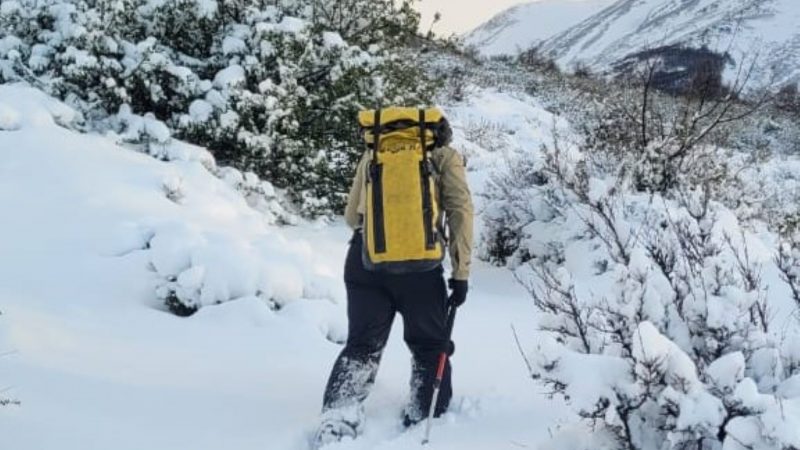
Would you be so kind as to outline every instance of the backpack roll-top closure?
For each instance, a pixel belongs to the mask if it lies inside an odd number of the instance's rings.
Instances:
[[[366,184],[367,198],[363,228],[365,241],[363,258],[365,267],[372,270],[399,273],[424,271],[433,269],[439,266],[444,256],[443,245],[434,222],[440,213],[429,153],[433,148],[436,136],[430,128],[431,117],[437,122],[443,119],[438,109],[429,116],[429,110],[414,109],[414,117],[410,119],[409,108],[390,108],[360,113],[359,120],[371,155]]]

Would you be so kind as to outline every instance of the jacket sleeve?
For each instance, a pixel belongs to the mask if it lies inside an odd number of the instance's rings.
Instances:
[[[365,152],[360,161],[356,169],[352,184],[348,195],[347,204],[345,210],[345,220],[348,226],[354,230],[360,228],[362,220],[361,215],[364,211],[360,211],[364,187],[365,186],[366,166],[368,159],[368,152]]]
[[[452,277],[458,280],[465,280],[469,278],[473,240],[473,205],[470,190],[467,182],[464,159],[457,151],[448,148],[448,152],[444,157],[440,168],[441,180],[440,184],[442,204],[444,211],[449,234],[449,249],[452,266]]]

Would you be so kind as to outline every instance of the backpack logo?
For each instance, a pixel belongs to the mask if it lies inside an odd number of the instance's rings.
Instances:
[[[378,150],[380,152],[398,153],[408,151],[416,151],[419,147],[419,143],[396,142],[398,143],[392,143],[381,146]]]

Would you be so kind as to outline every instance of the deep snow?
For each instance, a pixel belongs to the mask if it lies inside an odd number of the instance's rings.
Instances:
[[[19,85],[1,85],[0,90],[0,218],[0,351],[12,352],[0,359],[0,389],[9,386],[3,395],[22,400],[22,406],[0,408],[1,447],[16,450],[48,450],[303,449],[315,427],[324,383],[346,332],[341,266],[349,233],[342,223],[303,223],[294,227],[276,227],[273,219],[250,207],[240,193],[210,173],[208,156],[199,148],[186,151],[184,160],[164,162],[117,145],[118,137],[80,134],[57,125],[75,121],[68,108],[33,89]],[[534,307],[506,270],[476,264],[469,301],[459,315],[455,331],[454,381],[455,395],[451,412],[436,422],[430,449],[497,449],[540,448],[568,417],[565,408],[544,396],[541,387],[531,381],[513,338],[512,324],[524,343],[534,340]],[[410,357],[402,342],[401,327],[395,326],[375,387],[367,403],[366,434],[356,441],[328,447],[332,450],[419,448],[422,427],[403,433],[398,418],[406,396]],[[469,120],[500,121],[512,111],[521,116],[509,121],[522,132],[532,121],[546,126],[553,118],[542,109],[509,95],[489,92],[452,113],[461,145]],[[165,280],[157,265],[196,268],[182,277],[209,303],[191,318],[180,318],[166,312],[156,293]],[[487,171],[500,159],[474,144],[469,150],[476,162],[470,179],[478,195]],[[546,135],[521,134],[532,149]],[[579,449],[580,439],[575,434],[567,444]],[[248,294],[257,287],[260,296]]]
[[[169,163],[129,148],[125,136],[81,134],[68,128],[81,118],[64,105],[24,85],[0,85],[0,330],[0,397],[20,399],[21,406],[0,407],[0,447],[16,450],[54,450],[305,449],[317,423],[324,383],[347,332],[342,264],[350,232],[341,221],[276,225],[283,212],[272,186],[231,169],[218,169],[207,151],[163,138],[155,154],[171,156]],[[545,357],[549,340],[535,331],[540,319],[528,294],[507,270],[475,262],[468,303],[460,311],[454,333],[457,351],[453,358],[455,395],[450,413],[436,421],[429,449],[484,450],[488,449],[595,450],[602,447],[586,430],[574,412],[596,392],[626,375],[606,362],[587,364],[578,358],[565,358],[559,368],[570,378],[571,406],[547,396],[544,387],[531,379],[511,327],[532,363]],[[481,216],[492,212],[483,195],[491,173],[523,158],[535,161],[543,144],[570,131],[566,118],[555,116],[530,96],[470,86],[466,101],[444,108],[454,127],[455,146],[467,156],[470,182],[476,202],[476,238],[481,235]],[[325,447],[329,450],[420,449],[422,426],[403,432],[399,415],[406,400],[410,358],[396,323],[367,407],[366,432],[359,439]],[[609,293],[612,283],[594,273],[598,250],[576,236],[583,233],[578,220],[568,226],[531,233],[527,246],[559,239],[567,245],[564,269],[572,273],[580,295]],[[798,356],[796,310],[771,263],[776,237],[769,232],[748,232],[753,258],[764,265],[764,282],[771,297],[775,338],[790,343]],[[743,177],[775,203],[796,197],[798,184],[791,173],[797,159],[774,159]],[[639,324],[639,335],[647,337],[635,351],[666,356],[674,373],[694,374],[677,347],[646,322]],[[720,384],[731,385],[739,379],[742,365],[735,355],[716,362],[706,373]],[[165,311],[163,296],[172,291],[203,306],[193,317],[179,318]],[[797,376],[777,385],[788,423],[797,423]],[[752,403],[766,403],[763,388],[744,384],[737,396]],[[256,186],[264,196],[244,196],[241,185]],[[128,127],[147,127],[147,118],[128,117]],[[697,418],[711,410],[697,399]]]

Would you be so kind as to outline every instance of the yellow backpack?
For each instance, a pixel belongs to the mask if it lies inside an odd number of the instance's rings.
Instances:
[[[366,182],[366,203],[363,232],[364,238],[364,264],[367,269],[395,273],[417,272],[431,270],[438,266],[444,257],[443,238],[440,234],[438,196],[433,176],[434,168],[429,155],[435,146],[437,125],[445,118],[439,109],[392,108],[362,111],[358,115],[365,142],[370,150],[370,160]]]

